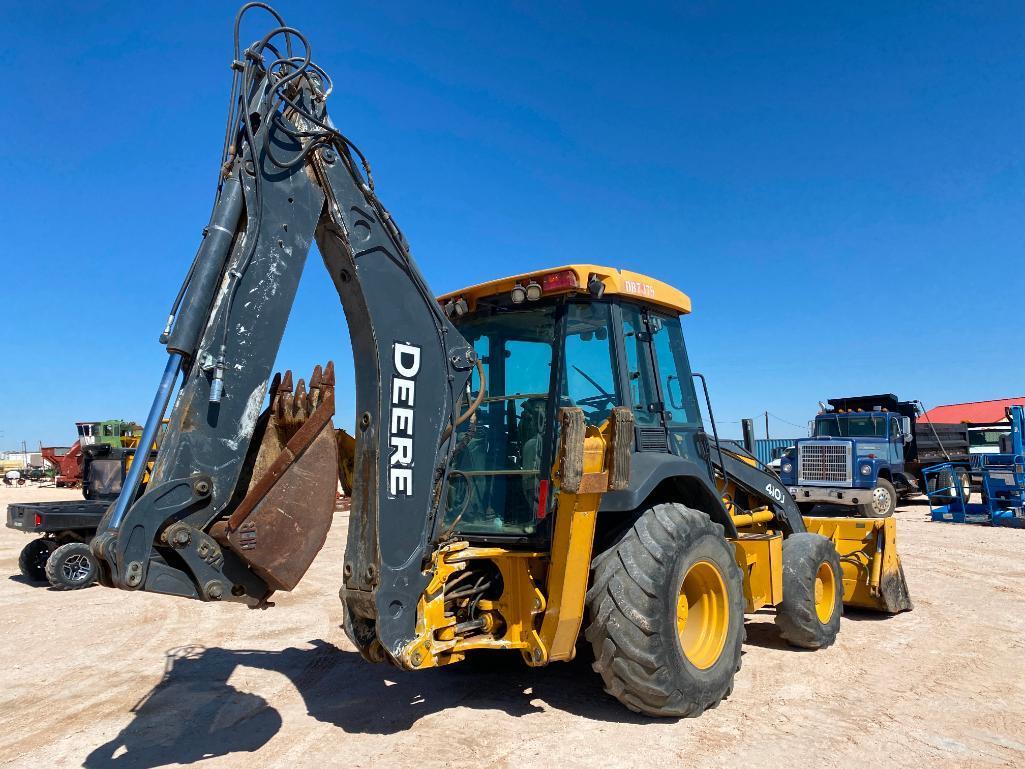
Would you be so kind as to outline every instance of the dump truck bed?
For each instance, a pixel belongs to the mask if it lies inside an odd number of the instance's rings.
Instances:
[[[914,457],[908,457],[907,464],[919,468],[946,461],[968,461],[970,455],[967,426],[963,424],[930,423],[919,421],[914,424]]]
[[[31,533],[47,533],[72,530],[95,530],[111,501],[75,500],[63,500],[50,502],[29,502],[9,504],[7,510],[7,527]]]

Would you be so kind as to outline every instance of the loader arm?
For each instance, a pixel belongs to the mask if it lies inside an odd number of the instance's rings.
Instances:
[[[236,47],[231,104],[221,174],[210,223],[162,338],[170,356],[140,443],[150,444],[181,375],[151,480],[140,495],[141,473],[129,474],[119,500],[108,512],[93,546],[103,565],[103,582],[118,588],[263,605],[274,590],[294,587],[323,543],[333,512],[338,469],[333,424],[333,371],[330,365],[293,389],[290,374],[268,383],[311,242],[315,240],[343,306],[355,359],[357,425],[350,527],[341,593],[347,609],[347,628],[365,654],[376,641],[391,653],[413,638],[418,599],[429,581],[439,501],[444,498],[454,441],[448,438],[475,361],[473,350],[447,319],[421,275],[398,228],[375,194],[368,164],[358,150],[334,128],[325,109],[331,81],[311,60],[307,40],[272,11],[277,26],[243,52]],[[248,4],[236,20],[236,42],[241,18],[256,4]]]

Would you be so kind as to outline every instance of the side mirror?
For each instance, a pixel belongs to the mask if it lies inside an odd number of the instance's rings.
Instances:
[[[906,441],[910,440],[912,433],[911,421],[910,417],[904,416],[902,419],[902,432],[904,433]]]

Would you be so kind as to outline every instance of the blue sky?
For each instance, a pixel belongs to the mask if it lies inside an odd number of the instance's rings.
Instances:
[[[692,295],[695,311],[685,324],[693,366],[707,375],[723,433],[740,434],[736,420],[766,411],[802,426],[827,396],[886,391],[934,404],[1023,393],[1025,366],[1019,347],[1025,230],[1025,4],[1007,3],[520,3],[510,8],[471,3],[282,2],[275,4],[289,23],[308,32],[316,60],[335,76],[331,117],[370,157],[381,196],[400,222],[432,287],[439,292],[504,274],[576,261],[627,267],[673,283]],[[144,417],[165,357],[156,339],[209,213],[230,80],[230,27],[237,3],[3,3],[4,128],[0,140],[0,219],[5,237],[0,302],[0,447],[71,442],[75,420]],[[304,372],[331,356],[340,369],[340,425],[351,423],[351,357],[337,297],[314,254],[307,269],[278,361]],[[773,418],[775,437],[801,432]]]

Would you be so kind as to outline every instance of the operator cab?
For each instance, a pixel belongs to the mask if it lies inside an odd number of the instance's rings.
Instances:
[[[470,540],[533,541],[547,537],[546,523],[556,508],[551,473],[558,445],[559,408],[580,407],[588,425],[600,428],[618,405],[630,408],[635,421],[635,451],[673,452],[697,461],[701,418],[679,318],[690,311],[690,298],[661,282],[633,273],[583,264],[516,276],[441,296],[439,302],[482,361],[486,385],[479,410],[458,428],[445,516],[445,527]],[[475,373],[459,410],[463,412],[480,393],[480,379]]]

